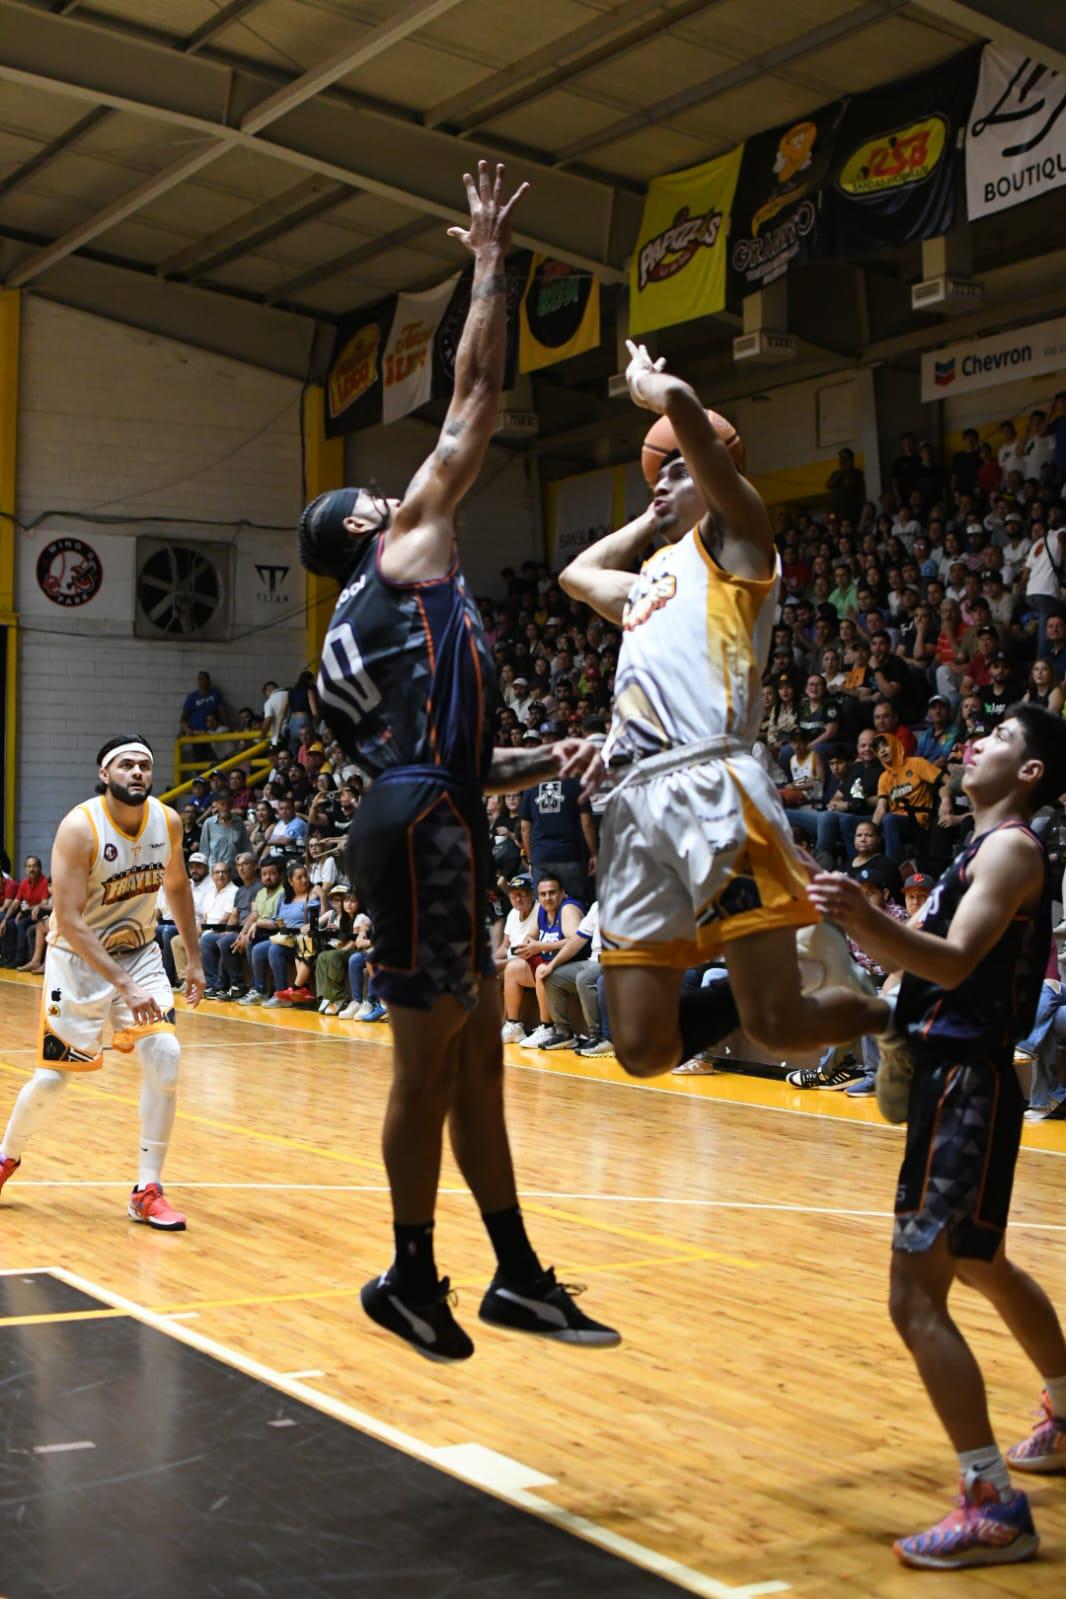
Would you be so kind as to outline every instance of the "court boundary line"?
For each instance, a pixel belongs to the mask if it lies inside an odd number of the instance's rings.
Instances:
[[[193,1348],[292,1398],[495,1498],[532,1515],[678,1587],[709,1599],[752,1599],[791,1591],[791,1584],[778,1580],[733,1585],[720,1581],[521,1488],[493,1481],[484,1465],[454,1454],[456,1445],[433,1446],[350,1404],[313,1388],[207,1336],[196,1329],[155,1312],[62,1266],[0,1269],[0,1276],[51,1276],[146,1325]]]

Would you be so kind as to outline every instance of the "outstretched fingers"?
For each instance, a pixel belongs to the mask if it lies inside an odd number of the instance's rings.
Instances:
[[[505,204],[500,212],[501,218],[508,219],[515,207],[528,191],[530,187],[528,181],[523,181],[509,201]]]

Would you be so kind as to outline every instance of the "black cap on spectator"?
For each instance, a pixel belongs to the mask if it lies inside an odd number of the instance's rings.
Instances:
[[[930,893],[934,885],[934,879],[929,875],[919,871],[908,877],[903,885],[905,890],[923,890]]]
[[[529,889],[533,888],[533,879],[531,874],[527,872],[520,872],[507,881],[507,888],[512,890]]]

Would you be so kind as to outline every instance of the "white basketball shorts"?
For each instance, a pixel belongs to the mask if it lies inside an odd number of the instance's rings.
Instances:
[[[164,1020],[144,1026],[136,1026],[129,1008],[112,984],[79,957],[54,945],[47,948],[44,969],[39,1064],[59,1070],[92,1071],[102,1066],[105,1023],[110,1019],[114,1029],[113,1048],[129,1053],[139,1038],[154,1032],[174,1030],[173,992],[163,966],[160,949],[154,941],[137,950],[117,952],[112,957],[155,999]]]

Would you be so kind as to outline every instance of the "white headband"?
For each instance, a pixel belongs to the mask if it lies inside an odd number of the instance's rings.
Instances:
[[[102,764],[102,769],[107,769],[113,761],[123,756],[136,755],[144,756],[154,764],[154,757],[146,745],[139,741],[133,741],[120,745],[108,752]]]

